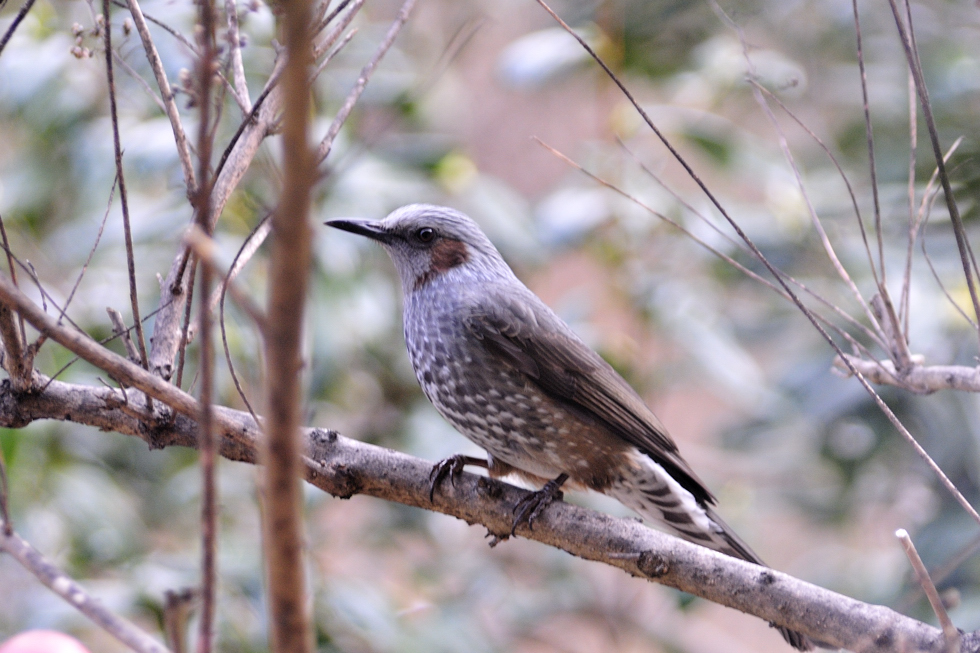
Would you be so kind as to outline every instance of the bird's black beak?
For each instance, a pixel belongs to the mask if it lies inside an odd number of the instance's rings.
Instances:
[[[391,233],[384,229],[379,222],[367,220],[348,218],[328,220],[324,224],[328,226],[356,234],[364,236],[381,243],[386,243],[390,241],[392,236]]]

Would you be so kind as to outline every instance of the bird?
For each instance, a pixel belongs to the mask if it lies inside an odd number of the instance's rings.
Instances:
[[[561,488],[590,489],[611,496],[649,520],[684,539],[728,555],[765,566],[759,557],[714,511],[715,498],[680,453],[670,433],[629,384],[534,293],[522,283],[474,220],[455,209],[428,204],[412,204],[396,209],[381,221],[347,218],[330,219],[325,225],[375,240],[387,251],[397,270],[403,292],[403,326],[407,350],[421,389],[440,414],[465,436],[487,451],[487,459],[458,455],[434,465],[429,498],[446,475],[455,480],[466,464],[484,466],[492,478],[515,475],[542,488],[517,504],[514,529],[524,520],[529,526],[547,504],[562,497]],[[789,644],[801,651],[810,650],[814,644],[803,634],[775,625]]]

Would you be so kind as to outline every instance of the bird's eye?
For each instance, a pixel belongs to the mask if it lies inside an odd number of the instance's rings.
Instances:
[[[429,227],[423,227],[416,231],[416,237],[420,242],[425,243],[431,243],[435,236],[435,230]]]

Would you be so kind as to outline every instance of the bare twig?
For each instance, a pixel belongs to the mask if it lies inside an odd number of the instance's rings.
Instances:
[[[239,289],[232,282],[233,270],[229,271],[227,276],[221,274],[221,266],[217,258],[216,247],[213,240],[195,224],[190,227],[185,234],[184,241],[191,247],[199,261],[208,267],[212,273],[225,277],[224,283],[215,290],[215,299],[220,298],[220,294],[226,289],[231,293],[232,297],[243,311],[254,321],[260,330],[264,332],[266,325],[266,318],[260,307],[255,304],[250,297]],[[209,301],[208,313],[211,313],[213,302]]]
[[[187,347],[192,339],[192,314],[193,298],[198,267],[196,258],[191,257],[191,270],[187,285],[187,297],[185,302],[183,319],[180,325],[179,353],[175,381],[176,387],[182,387],[183,373],[186,360]]]
[[[869,250],[868,255],[872,274],[879,291],[884,287],[886,278],[885,264],[883,252],[883,236],[881,224],[881,213],[876,168],[876,162],[873,131],[870,113],[866,72],[863,52],[862,35],[857,0],[852,0],[852,9],[855,26],[857,59],[859,66],[865,124],[865,131],[869,157],[869,174],[872,188],[875,228],[878,246],[879,263],[881,274],[879,278],[873,258]],[[867,249],[867,241],[863,223],[858,216],[861,232]]]
[[[219,322],[221,330],[222,342],[228,368],[237,391],[247,409],[257,424],[259,419],[245,393],[235,368],[228,343],[224,309],[225,303],[226,290],[236,276],[265,240],[271,231],[271,215],[264,217],[246,240],[236,254],[231,267],[220,288],[219,307]]]
[[[334,45],[353,20],[363,5],[365,0],[354,0],[350,10],[345,14],[340,22],[318,43],[314,44],[314,59],[318,59],[325,52]],[[351,0],[344,0],[333,10],[329,16],[318,24],[317,34],[323,29],[349,4]],[[323,67],[322,63],[311,77],[316,78]]]
[[[0,549],[8,554],[42,583],[87,617],[103,630],[137,653],[169,653],[167,648],[129,621],[107,609],[101,602],[86,591],[75,581],[47,559],[29,543],[13,532],[8,533],[0,528]]]
[[[328,157],[335,139],[357,102],[378,65],[383,57],[393,44],[395,39],[406,22],[417,0],[406,0],[403,4],[398,15],[371,59],[362,69],[358,78],[317,149],[316,158],[317,166]]]
[[[160,96],[156,93],[145,79],[135,70],[130,65],[120,53],[113,51],[114,60],[124,69],[126,73],[140,85],[144,91],[154,102],[158,106],[162,112],[166,113],[166,106]]]
[[[944,606],[936,588],[915,548],[908,533],[905,529],[899,529],[894,533],[900,541],[919,583],[926,595],[932,608],[940,623],[946,645],[945,653],[960,653],[960,633],[951,620]]]
[[[199,592],[192,589],[185,589],[178,591],[167,590],[165,593],[164,620],[165,632],[173,653],[184,653],[186,646],[186,636],[189,618],[194,605],[199,598]]]
[[[914,44],[904,24],[895,0],[888,0],[906,56],[909,68],[913,76],[923,114],[923,118],[929,134],[938,171],[953,229],[967,285],[974,309],[974,315],[980,320],[980,300],[978,296],[967,238],[951,186],[928,93],[919,61],[916,54]],[[976,331],[980,338],[980,328]]]
[[[245,115],[249,114],[252,108],[243,64],[236,0],[225,0],[225,9],[227,24],[227,41],[229,48],[229,62],[232,72],[233,88]]]
[[[110,0],[103,0],[102,5],[105,24],[103,30],[103,35],[106,54],[106,69],[115,158],[116,174],[119,187],[125,242],[131,306],[141,360],[144,367],[148,369],[148,360],[140,313],[136,282],[135,261],[129,212],[129,208],[122,162],[122,148],[120,139],[113,68],[110,10]]]
[[[0,55],[12,37],[14,33],[34,4],[35,0],[26,0],[3,36],[0,40]]]
[[[138,0],[128,0],[128,6],[138,33],[143,44],[148,62],[154,74],[175,139],[178,155],[181,165],[188,197],[192,196],[196,191],[197,184],[194,172],[189,145],[179,114],[175,98],[168,79],[161,59],[154,44],[140,6]]]
[[[16,266],[14,265],[15,259],[11,249],[6,230],[2,215],[0,215],[0,237],[6,257],[11,278],[14,285],[17,286],[17,281]],[[18,316],[20,335],[21,341],[26,343],[27,339],[23,317]]]
[[[119,311],[111,307],[107,307],[106,310],[109,316],[115,336],[120,336],[126,350],[129,360],[137,364],[140,363],[139,353],[129,335],[129,330],[125,324],[123,317]]]

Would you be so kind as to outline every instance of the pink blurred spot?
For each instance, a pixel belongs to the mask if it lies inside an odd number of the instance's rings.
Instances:
[[[31,630],[18,634],[0,645],[0,653],[91,653],[78,640],[60,632],[44,630]]]

